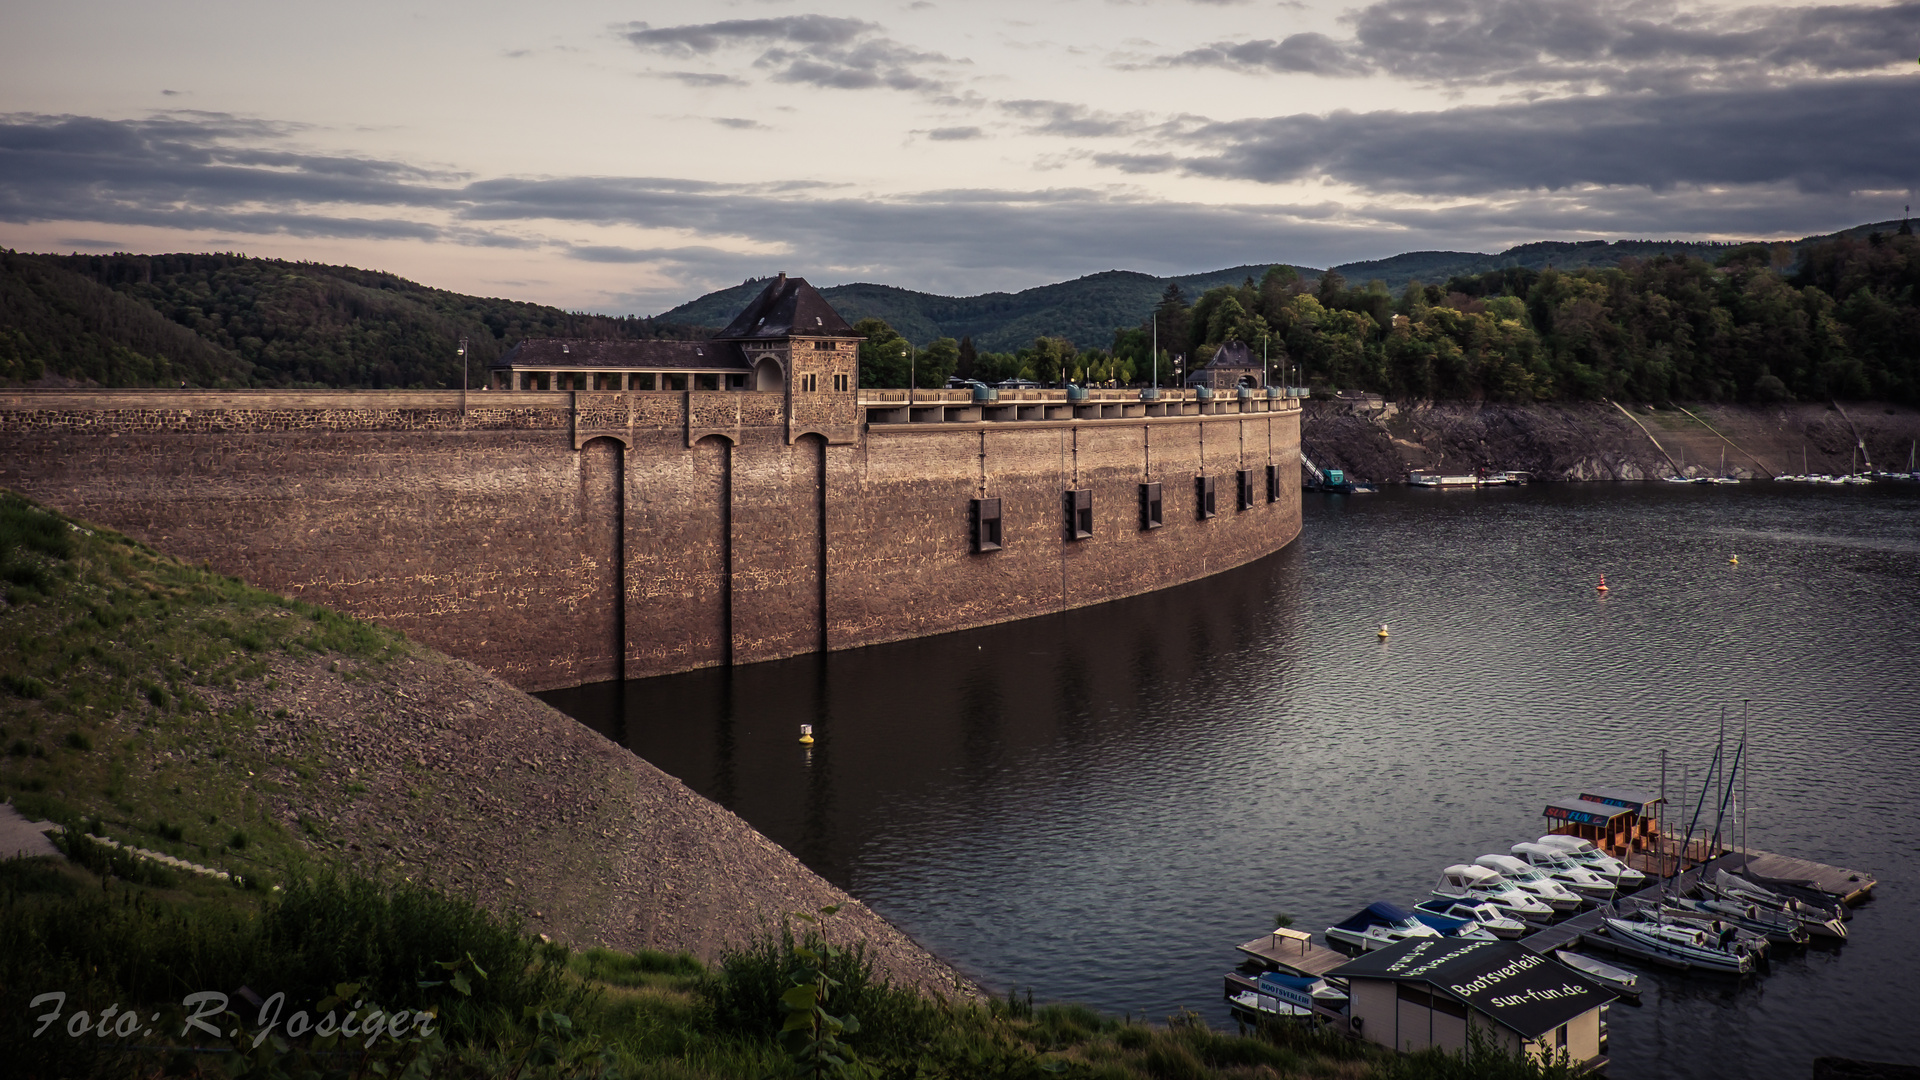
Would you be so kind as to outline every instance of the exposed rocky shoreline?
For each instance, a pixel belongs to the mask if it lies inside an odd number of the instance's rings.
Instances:
[[[1522,470],[1541,480],[1643,480],[1684,472],[1690,475],[1719,474],[1723,453],[1727,473],[1744,479],[1802,472],[1802,453],[1812,472],[1845,473],[1858,436],[1875,468],[1904,467],[1913,440],[1920,439],[1920,409],[1873,402],[1760,406],[1707,404],[1617,406],[1610,402],[1524,405],[1315,400],[1307,403],[1302,432],[1303,451],[1320,468],[1342,468],[1361,481],[1400,482],[1414,468],[1459,473]]]

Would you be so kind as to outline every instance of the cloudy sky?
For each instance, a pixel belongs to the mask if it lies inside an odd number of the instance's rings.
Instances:
[[[1027,287],[1115,267],[1174,274],[1270,260],[1320,266],[1420,249],[1485,250],[1541,239],[1795,237],[1898,216],[1920,184],[1920,1],[1824,5],[1667,3],[1660,0],[779,0],[284,4],[185,0],[11,5],[0,41],[0,246],[39,251],[222,250],[386,268],[435,286],[606,312],[650,314],[748,276],[787,271],[824,285],[864,279],[953,294]]]

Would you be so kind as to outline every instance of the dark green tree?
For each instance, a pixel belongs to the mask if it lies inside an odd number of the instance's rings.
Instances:
[[[909,376],[909,343],[882,320],[875,316],[858,320],[853,329],[864,338],[858,347],[860,386],[875,388],[907,388]]]

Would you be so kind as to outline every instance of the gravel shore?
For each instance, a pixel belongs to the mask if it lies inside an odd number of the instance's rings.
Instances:
[[[334,858],[379,874],[427,882],[465,896],[570,945],[690,952],[708,962],[774,928],[789,914],[842,905],[826,928],[840,943],[864,943],[878,973],[899,984],[950,997],[978,995],[971,983],[858,901],[819,877],[740,818],[612,742],[471,664],[417,648],[412,655],[382,664],[281,657],[270,678],[230,692],[251,701],[259,722],[250,735],[275,790],[265,796],[283,823]]]

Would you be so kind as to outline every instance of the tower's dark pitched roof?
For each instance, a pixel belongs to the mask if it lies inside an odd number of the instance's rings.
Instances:
[[[745,340],[765,338],[782,338],[790,335],[851,337],[856,336],[851,326],[803,278],[789,278],[781,273],[716,337],[725,340]]]
[[[1210,361],[1208,367],[1217,369],[1232,368],[1262,368],[1262,361],[1255,357],[1248,345],[1236,340],[1223,342]]]

